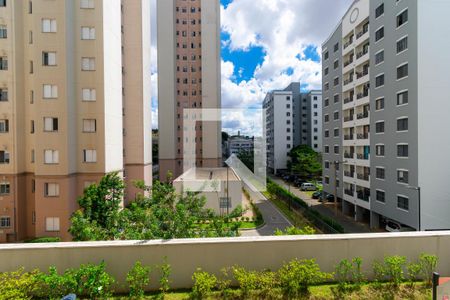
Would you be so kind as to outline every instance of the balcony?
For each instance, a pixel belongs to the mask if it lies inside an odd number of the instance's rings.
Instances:
[[[344,69],[346,67],[352,63],[353,63],[354,60],[353,55],[349,60],[344,62]]]
[[[350,79],[344,80],[344,85],[347,85],[353,82],[354,81],[353,77],[348,78]]]
[[[364,201],[366,202],[370,202],[370,191],[366,190],[364,191],[359,191],[357,192],[357,196],[358,200]]]
[[[357,114],[357,120],[359,120],[364,119],[369,117],[369,112],[363,112],[365,113],[361,113]]]
[[[352,115],[344,117],[344,122],[349,122],[354,120],[354,115]]]
[[[366,174],[357,174],[357,179],[367,181],[371,180],[370,179],[370,175]]]
[[[354,153],[345,152],[344,154],[344,158],[349,159],[354,159]]]
[[[369,74],[369,69],[367,69],[362,72],[356,72],[356,76],[358,80],[359,79]]]
[[[369,138],[369,134],[367,133],[363,133],[365,134],[357,134],[357,139],[360,140],[365,140]]]
[[[350,98],[345,98],[344,100],[344,104],[349,104],[347,103],[353,102],[353,97],[348,97]]]
[[[353,197],[354,197],[354,191],[346,189],[347,190],[344,190],[345,195],[347,195]]]
[[[344,138],[344,140],[348,141],[349,140],[354,140],[354,135],[345,135]]]
[[[364,98],[369,96],[369,92],[368,90],[362,93],[358,93],[357,96],[357,100]]]
[[[357,157],[357,159],[360,160],[369,160],[369,157],[371,157],[367,154],[359,154],[358,152]]]
[[[366,48],[362,51],[361,51],[356,54],[356,58],[357,60],[365,55],[369,52],[369,48],[368,47]]]
[[[344,50],[350,46],[353,42],[353,36],[351,36],[351,37],[344,45]]]
[[[349,171],[344,171],[344,176],[354,178],[354,174],[356,173]]]
[[[369,26],[364,26],[362,31],[361,31],[356,34],[356,38],[357,40],[363,36],[363,35],[369,31]]]

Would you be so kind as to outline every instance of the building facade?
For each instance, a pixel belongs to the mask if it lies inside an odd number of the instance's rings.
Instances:
[[[254,149],[254,139],[250,137],[237,135],[239,136],[232,136],[228,139],[226,147],[227,153],[226,152],[227,158],[233,154],[237,155],[242,151],[249,152],[253,153]]]
[[[322,151],[321,120],[322,111],[321,104],[322,95],[321,91],[312,91],[308,93],[300,93],[300,82],[293,82],[286,89],[279,91],[273,91],[267,94],[262,106],[266,111],[267,158],[267,167],[270,172],[276,174],[278,170],[287,170],[288,154],[292,148],[301,145],[308,145],[318,152]]]
[[[445,1],[408,1],[358,0],[352,4],[337,28],[323,45],[323,82],[324,186],[324,190],[342,199],[343,212],[370,223],[372,227],[378,227],[390,220],[417,230],[434,230],[450,228],[450,222],[446,214],[450,211],[449,192],[445,190],[444,178],[450,176],[450,170],[441,166],[450,164],[450,158],[446,154],[450,148],[448,140],[440,140],[436,133],[448,135],[450,122],[443,111],[450,112],[450,106],[445,96],[444,85],[445,70],[450,66],[450,58],[440,51],[450,45],[449,41],[441,38],[449,33],[450,21],[442,14],[450,9],[450,3]]]
[[[0,9],[0,46],[2,66],[0,72],[1,99],[0,108],[0,243],[41,236],[57,236],[65,240],[71,239],[68,232],[70,215],[77,209],[77,197],[82,194],[85,187],[98,181],[107,172],[118,172],[125,175],[127,182],[136,179],[151,179],[151,142],[149,138],[150,102],[149,58],[150,40],[150,9],[147,1],[135,0],[100,0],[56,1],[35,0],[31,1],[2,1]],[[129,188],[126,195],[131,196],[135,192]]]
[[[195,143],[196,167],[216,167],[221,166],[221,122],[197,122],[195,130],[195,139],[190,141],[183,135],[186,130],[183,120],[188,116],[184,109],[221,109],[220,34],[220,4],[218,0],[157,0],[158,44],[158,61],[159,137],[159,157],[160,179],[165,180],[169,170],[175,179],[191,166],[184,166],[183,156],[186,152],[183,148],[184,143]]]

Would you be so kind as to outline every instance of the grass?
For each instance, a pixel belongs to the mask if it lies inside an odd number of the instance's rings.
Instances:
[[[405,299],[426,300],[431,299],[431,289],[426,287],[420,283],[416,284],[413,289],[409,284],[402,284],[397,291],[391,289],[388,284],[382,284],[378,286],[372,283],[362,285],[360,290],[356,290],[345,294],[340,294],[336,292],[337,284],[327,284],[314,286],[310,287],[310,295],[297,299],[323,300],[336,299],[342,300],[346,299],[351,300],[361,300],[365,299],[376,300],[389,299],[396,300]],[[154,293],[148,294],[144,299],[186,300],[191,298],[189,291],[184,290],[182,291],[176,291],[166,294],[163,299],[160,294]],[[264,299],[260,296],[255,296],[248,298],[243,298],[239,290],[233,290],[233,295],[236,296],[228,299]],[[286,299],[278,289],[274,289],[270,298],[268,297],[265,299]],[[220,299],[224,298],[218,292],[214,292],[208,299]],[[112,299],[131,299],[126,296],[118,296]]]

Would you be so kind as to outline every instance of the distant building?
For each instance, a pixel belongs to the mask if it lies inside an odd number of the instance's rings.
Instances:
[[[273,91],[267,94],[262,106],[266,109],[267,160],[267,167],[270,173],[274,173],[287,168],[288,154],[291,149],[300,145],[308,145],[316,151],[320,153],[322,146],[321,124],[322,114],[322,98],[321,91],[312,91],[308,93],[300,93],[300,82],[293,82],[286,89],[278,91]]]
[[[254,148],[254,139],[246,136],[242,136],[238,135],[239,136],[234,136],[230,137],[228,141],[226,143],[226,147],[227,153],[225,154],[229,157],[233,154],[237,155],[239,152],[244,151],[253,152]]]

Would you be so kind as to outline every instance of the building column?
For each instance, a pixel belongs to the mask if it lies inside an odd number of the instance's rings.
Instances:
[[[360,222],[363,221],[364,217],[363,218],[364,214],[364,208],[360,207],[356,205],[355,206],[355,220],[356,222]]]
[[[380,227],[380,215],[376,213],[371,211],[370,226],[371,229],[379,229]]]
[[[342,200],[342,213],[345,215],[350,216],[352,215],[351,208],[352,208],[350,204],[350,203],[346,202],[348,201]]]

